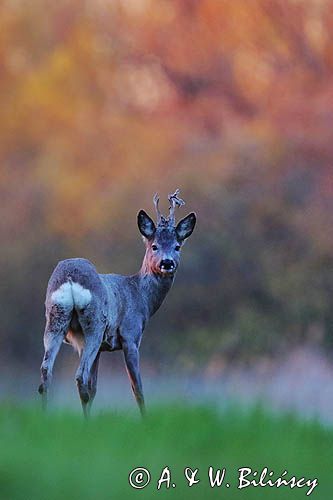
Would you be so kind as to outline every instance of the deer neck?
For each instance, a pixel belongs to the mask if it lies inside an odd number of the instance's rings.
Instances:
[[[158,309],[161,305],[163,301],[170,289],[174,280],[174,276],[163,276],[153,273],[149,268],[144,260],[142,267],[139,273],[139,277],[141,296],[145,300],[149,312],[149,316],[152,316]]]

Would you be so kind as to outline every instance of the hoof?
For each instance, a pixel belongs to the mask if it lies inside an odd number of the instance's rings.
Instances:
[[[80,397],[82,402],[86,404],[87,403],[88,403],[90,398],[89,393],[88,387],[84,384],[83,385],[82,379],[77,379],[76,381]]]
[[[44,384],[40,384],[38,388],[38,392],[39,394],[43,394],[46,393],[46,388]]]

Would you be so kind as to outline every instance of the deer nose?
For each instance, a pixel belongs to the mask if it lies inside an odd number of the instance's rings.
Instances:
[[[160,262],[160,267],[161,271],[163,269],[169,271],[169,270],[173,270],[175,266],[174,261],[170,259],[165,259]]]

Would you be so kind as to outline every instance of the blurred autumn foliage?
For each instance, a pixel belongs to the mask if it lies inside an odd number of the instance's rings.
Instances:
[[[36,365],[41,348],[44,291],[50,273],[58,260],[75,255],[90,258],[101,272],[133,273],[139,268],[144,250],[136,226],[136,213],[140,208],[151,209],[153,192],[158,191],[162,197],[179,186],[188,208],[197,212],[199,221],[195,234],[184,249],[182,265],[167,303],[152,323],[143,347],[152,359],[181,359],[184,367],[217,356],[231,360],[278,354],[296,344],[308,341],[330,345],[333,338],[333,61],[333,0],[99,0],[93,1],[3,0],[0,5],[0,191],[1,201],[0,298],[1,310],[0,357]]]

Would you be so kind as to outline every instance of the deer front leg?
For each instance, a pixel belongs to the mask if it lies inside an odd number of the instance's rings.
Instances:
[[[133,341],[123,340],[122,347],[123,350],[126,368],[131,385],[133,393],[135,397],[140,410],[142,416],[146,415],[145,414],[145,406],[141,379],[139,365],[139,351],[137,345]]]

